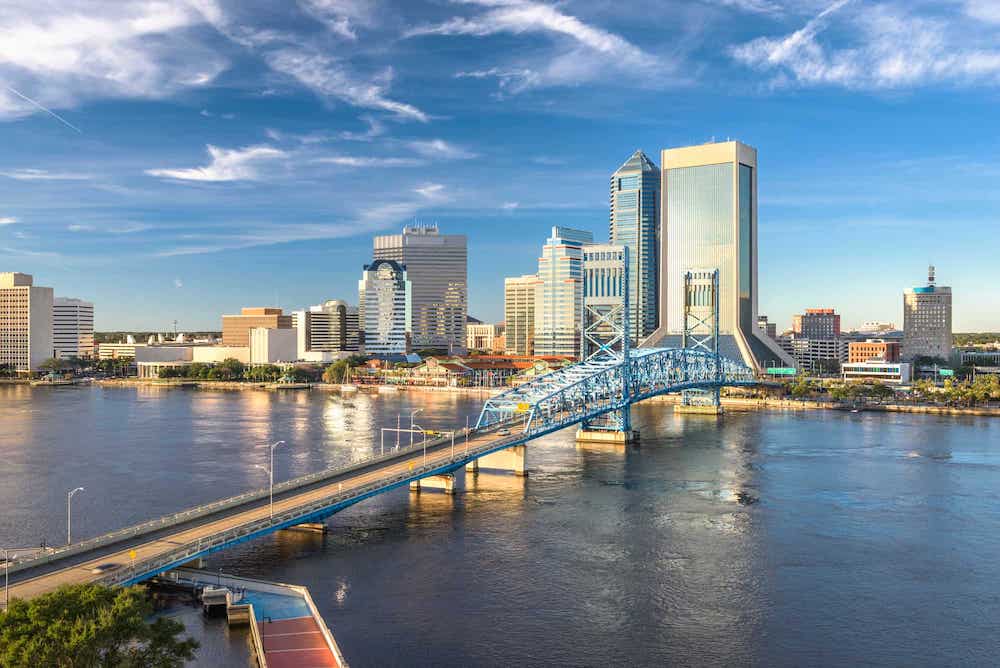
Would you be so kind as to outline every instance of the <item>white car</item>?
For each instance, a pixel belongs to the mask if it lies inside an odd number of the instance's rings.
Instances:
[[[500,428],[497,432],[498,435],[503,436],[509,435],[511,433],[509,429],[505,428]]]

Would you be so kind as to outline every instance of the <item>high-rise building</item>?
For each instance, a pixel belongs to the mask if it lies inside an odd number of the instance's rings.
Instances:
[[[904,336],[901,354],[904,360],[911,361],[921,357],[930,357],[948,360],[951,354],[952,342],[952,296],[951,287],[936,286],[934,266],[930,266],[927,285],[906,290],[904,294]]]
[[[806,309],[805,314],[797,314],[793,316],[793,330],[796,335],[812,339],[832,339],[841,337],[841,317],[831,308]]]
[[[637,150],[611,177],[609,243],[628,248],[630,323],[633,341],[638,342],[653,333],[658,323],[658,308],[659,228],[660,224],[659,207],[660,169],[641,151]]]
[[[282,308],[258,307],[244,307],[239,315],[222,315],[222,346],[248,347],[250,343],[249,329],[261,327],[266,328],[292,328],[292,315],[284,315]]]
[[[323,353],[357,352],[359,347],[359,322],[358,309],[340,300],[328,300],[322,304],[292,312],[292,326],[296,329],[297,347],[299,359],[308,359],[314,356],[324,360]],[[320,355],[309,355],[314,352]]]
[[[759,329],[771,339],[776,339],[777,337],[776,323],[769,322],[768,315],[758,315],[757,322]]]
[[[536,294],[541,282],[537,275],[526,275],[519,277],[507,277],[504,282],[505,296],[504,304],[506,333],[505,350],[508,355],[529,356],[534,355],[535,319]]]
[[[540,281],[536,294],[534,355],[578,357],[580,351],[583,310],[583,246],[593,242],[592,232],[554,226],[539,259],[538,277]]]
[[[72,298],[53,298],[53,339],[54,357],[62,359],[90,357],[94,356],[94,307],[92,303]]]
[[[0,365],[9,365],[17,372],[37,371],[43,362],[53,356],[53,288],[34,286],[32,275],[17,273],[0,273]]]
[[[732,141],[673,149],[663,149],[661,156],[661,246],[659,275],[660,325],[646,345],[679,346],[684,326],[684,274],[690,270],[719,269],[719,350],[722,355],[743,361],[758,372],[770,365],[790,366],[795,363],[774,341],[761,334],[757,326],[758,283],[757,278],[757,151],[739,142]]]
[[[463,352],[466,344],[466,321],[468,301],[467,280],[467,242],[466,235],[440,234],[437,226],[408,226],[403,228],[402,234],[376,236],[374,240],[374,258],[395,261],[405,266],[407,276],[412,285],[412,348],[417,349],[443,349],[453,353]]]
[[[360,348],[365,354],[376,355],[407,354],[411,348],[411,327],[412,289],[405,266],[393,260],[375,260],[371,265],[365,265],[359,285],[359,307],[358,311]]]

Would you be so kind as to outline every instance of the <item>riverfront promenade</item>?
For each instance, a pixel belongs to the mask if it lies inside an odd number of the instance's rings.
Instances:
[[[428,444],[425,451],[420,445],[388,453],[369,462],[330,472],[319,481],[309,481],[275,496],[272,510],[264,492],[264,499],[207,515],[166,530],[151,531],[79,554],[72,554],[33,567],[29,561],[21,572],[11,573],[10,597],[29,599],[53,590],[62,585],[92,582],[123,584],[139,581],[216,550],[297,524],[317,520],[379,493],[408,484],[412,481],[454,470],[492,451],[509,447],[524,439],[523,434],[501,435],[492,430],[470,433],[467,441],[463,434]],[[100,565],[113,564],[114,568],[104,572],[94,572]]]

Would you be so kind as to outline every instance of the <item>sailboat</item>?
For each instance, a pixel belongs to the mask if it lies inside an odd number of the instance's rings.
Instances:
[[[351,366],[349,364],[345,365],[345,369],[340,386],[340,391],[343,393],[353,393],[358,391],[358,387],[350,382]]]

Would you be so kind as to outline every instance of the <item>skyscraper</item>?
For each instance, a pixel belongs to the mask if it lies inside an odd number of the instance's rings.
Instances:
[[[805,310],[805,314],[797,314],[793,316],[793,332],[799,336],[811,339],[833,339],[841,337],[841,317],[831,308],[812,308]]]
[[[37,371],[42,363],[53,356],[53,288],[34,286],[32,275],[17,273],[0,273],[0,365],[10,365],[17,372]]]
[[[458,352],[464,351],[466,343],[466,321],[468,301],[467,284],[467,241],[465,235],[442,235],[435,226],[408,226],[403,228],[402,234],[376,236],[374,240],[374,258],[395,261],[405,266],[407,276],[412,285],[412,345],[414,349],[432,348]]]
[[[527,356],[534,355],[535,319],[536,293],[541,282],[537,275],[526,275],[519,277],[505,277],[505,300],[504,304],[505,314],[506,336],[505,349],[507,354]]]
[[[936,286],[934,266],[929,266],[927,285],[906,290],[904,294],[904,335],[901,353],[904,361],[911,361],[921,357],[930,357],[948,360],[951,354],[952,342],[952,298],[951,287]]]
[[[536,294],[535,313],[535,337],[534,346],[536,355],[577,357],[580,351],[583,309],[583,246],[593,242],[592,232],[554,226],[539,259],[538,277],[540,281]]]
[[[370,355],[404,354],[410,352],[412,289],[405,267],[393,260],[375,260],[371,265],[365,265],[359,285],[359,335],[361,351]]]
[[[76,357],[91,357],[94,353],[94,304],[79,299],[67,298],[53,298],[53,337],[54,357],[65,359]]]
[[[722,355],[741,360],[758,372],[769,365],[794,365],[794,361],[772,340],[757,328],[757,151],[736,141],[662,150],[661,215],[659,294],[660,326],[648,340],[650,345],[678,346],[684,325],[684,273],[689,270],[719,269],[719,348]]]
[[[611,176],[609,240],[611,244],[627,247],[629,252],[629,279],[630,325],[633,331],[632,339],[637,342],[653,333],[658,323],[658,280],[660,221],[659,211],[660,169],[641,151],[637,151]]]
[[[359,334],[358,309],[340,300],[327,300],[322,304],[292,313],[293,327],[297,328],[297,350],[300,359],[309,359],[313,357],[324,359],[324,353],[331,354],[357,351]]]

